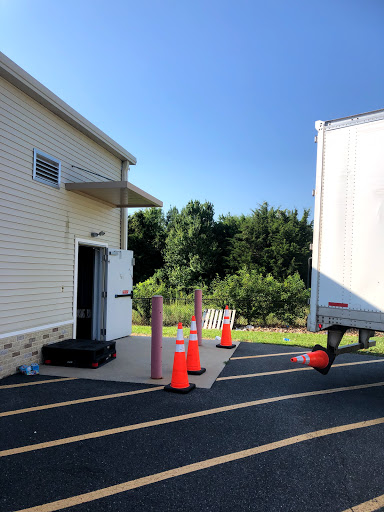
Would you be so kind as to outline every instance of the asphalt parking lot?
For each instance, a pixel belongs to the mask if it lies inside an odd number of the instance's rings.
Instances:
[[[167,393],[158,386],[78,379],[15,375],[0,381],[0,468],[1,474],[0,511],[45,512],[64,509],[76,512],[129,511],[213,511],[220,510],[365,512],[384,509],[384,479],[382,470],[384,458],[384,358],[351,354],[340,356],[327,376],[290,362],[291,353],[304,353],[295,347],[241,343],[211,389],[197,389],[186,395]]]

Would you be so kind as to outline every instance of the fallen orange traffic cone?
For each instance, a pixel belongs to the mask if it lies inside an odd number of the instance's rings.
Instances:
[[[192,317],[188,348],[187,357],[187,374],[193,374],[200,375],[206,371],[206,368],[201,368],[199,355],[198,340],[197,334],[196,319],[194,315]]]
[[[323,350],[316,350],[316,351],[299,356],[291,358],[291,362],[296,362],[304,364],[312,367],[316,369],[323,369],[327,367],[329,363],[329,358],[327,353]]]
[[[231,349],[236,347],[236,345],[232,344],[231,335],[231,331],[229,313],[228,306],[225,307],[224,316],[221,340],[220,344],[217,344],[216,347],[221,348]]]
[[[195,384],[189,384],[187,371],[187,367],[185,353],[184,339],[183,334],[182,323],[179,323],[177,331],[176,346],[174,357],[173,369],[171,383],[165,386],[163,390],[179,393],[187,393],[195,388]]]

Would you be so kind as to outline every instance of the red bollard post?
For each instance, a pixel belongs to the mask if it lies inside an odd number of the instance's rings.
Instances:
[[[200,289],[196,289],[195,292],[195,313],[197,329],[198,345],[201,346],[202,344],[202,290]]]
[[[151,330],[151,379],[162,379],[162,338],[163,316],[163,296],[152,296],[152,307]]]

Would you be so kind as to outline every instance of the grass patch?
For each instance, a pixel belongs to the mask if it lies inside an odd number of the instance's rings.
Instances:
[[[234,331],[232,333],[232,341],[238,341],[256,343],[272,344],[310,348],[317,344],[326,347],[327,341],[327,337],[325,332],[317,333],[303,332],[295,333],[289,332],[251,331]],[[364,354],[368,354],[380,356],[384,356],[384,337],[380,337],[370,338],[376,341],[376,346],[366,350],[360,350],[359,353]],[[151,326],[132,325],[132,335],[140,335],[151,336]],[[215,339],[216,336],[221,336],[221,330],[203,330],[202,335],[204,339]],[[163,327],[163,337],[176,337],[177,327]],[[357,335],[347,335],[343,337],[342,345],[344,345],[357,342]],[[188,336],[189,332],[189,328],[184,328],[184,336]],[[285,338],[290,341],[284,341]]]

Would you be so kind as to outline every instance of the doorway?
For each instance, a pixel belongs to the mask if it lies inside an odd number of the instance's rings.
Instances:
[[[106,249],[103,247],[84,245],[79,245],[77,267],[78,271],[77,286],[76,329],[76,338],[79,339],[104,341],[105,337],[105,253]]]

